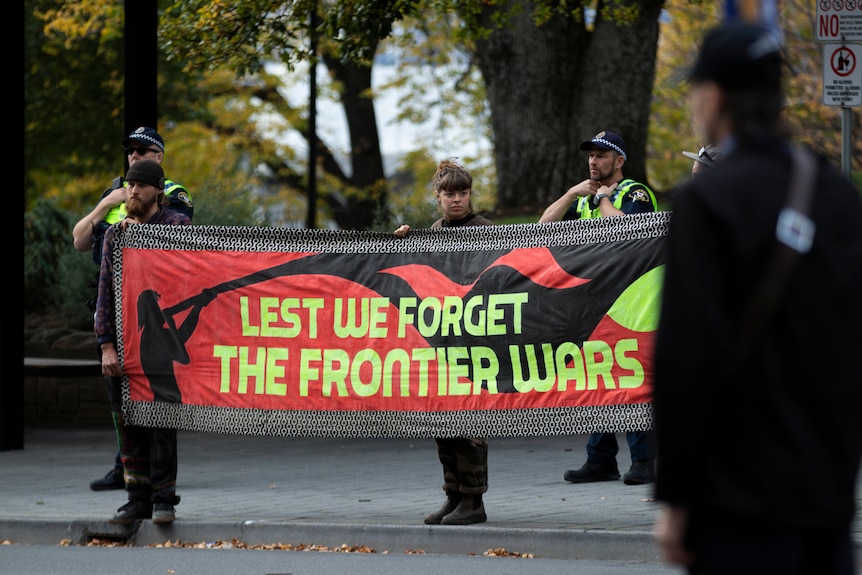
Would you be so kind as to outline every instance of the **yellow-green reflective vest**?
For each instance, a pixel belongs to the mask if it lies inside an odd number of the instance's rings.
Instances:
[[[613,204],[616,209],[621,209],[623,200],[628,192],[635,186],[641,186],[648,194],[653,207],[653,211],[657,211],[657,202],[653,191],[645,185],[628,178],[622,180],[616,187],[610,198]],[[598,218],[602,216],[599,207],[594,207],[592,201],[594,196],[584,196],[579,199],[577,210],[581,219]]]

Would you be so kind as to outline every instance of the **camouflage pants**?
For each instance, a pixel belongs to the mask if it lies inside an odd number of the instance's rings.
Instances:
[[[453,491],[469,494],[481,494],[486,492],[488,488],[488,467],[487,462],[488,444],[486,439],[478,438],[436,438],[438,457],[443,466],[444,478],[443,489],[448,492]]]

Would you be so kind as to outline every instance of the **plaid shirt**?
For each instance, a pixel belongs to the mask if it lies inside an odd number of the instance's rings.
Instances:
[[[98,287],[98,294],[94,319],[94,328],[99,344],[110,342],[116,343],[115,306],[115,295],[113,289],[113,251],[116,229],[116,225],[112,225],[105,234]],[[162,225],[190,225],[190,219],[187,215],[162,207],[143,225],[157,224]]]

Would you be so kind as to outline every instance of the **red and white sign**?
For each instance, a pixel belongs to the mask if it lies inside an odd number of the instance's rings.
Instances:
[[[825,105],[830,106],[852,107],[862,105],[862,64],[859,60],[862,55],[862,46],[851,44],[826,44],[823,48],[823,101]],[[832,0],[836,2],[847,2],[848,0]],[[821,2],[826,0],[817,0]],[[858,0],[849,0],[854,2]]]
[[[816,37],[818,41],[834,42],[839,41],[849,42],[862,40],[862,0],[816,0],[817,10],[815,24]]]

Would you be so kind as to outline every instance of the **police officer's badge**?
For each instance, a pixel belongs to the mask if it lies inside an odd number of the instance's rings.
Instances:
[[[648,195],[645,191],[641,189],[637,189],[632,192],[630,198],[631,196],[632,201],[639,202],[649,202],[651,201]]]
[[[606,133],[605,131],[602,131],[595,135],[593,139],[602,139],[605,137]]]
[[[179,191],[176,195],[177,198],[181,201],[187,206],[190,207],[192,206],[192,202],[191,200],[185,191]]]

